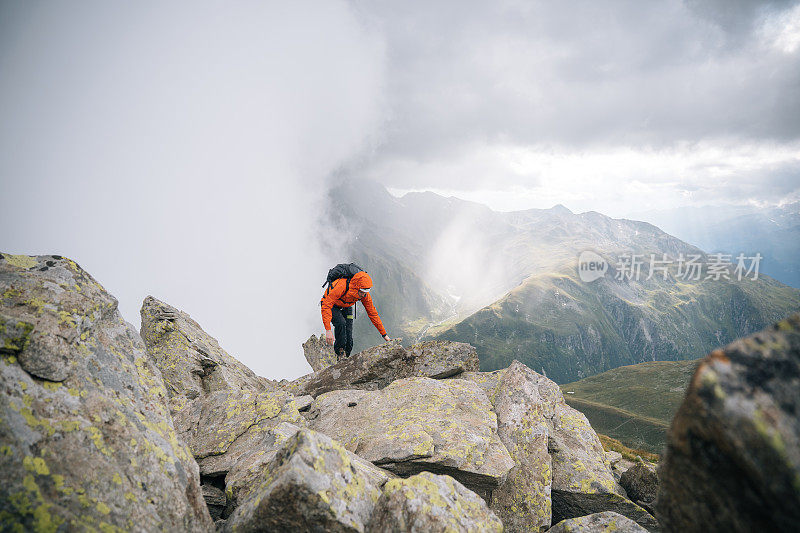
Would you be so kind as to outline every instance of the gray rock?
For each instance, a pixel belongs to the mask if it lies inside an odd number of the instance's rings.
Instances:
[[[222,349],[216,339],[207,334],[189,315],[149,295],[144,301],[141,310],[141,334],[149,354],[160,370],[171,398],[184,397],[190,400],[219,391],[241,390],[258,391],[276,388],[274,383],[257,375]]]
[[[507,484],[494,491],[492,507],[508,531],[542,530],[561,520],[609,510],[621,513],[639,522],[646,528],[657,529],[657,522],[645,509],[629,500],[613,474],[599,439],[584,415],[567,405],[557,384],[515,360],[508,369],[492,372],[466,372],[460,377],[474,381],[482,387],[493,404],[498,417],[499,426],[508,428],[499,434],[515,461],[515,470],[509,473]],[[543,456],[541,445],[546,441],[548,457]]]
[[[367,532],[415,533],[458,532],[503,532],[503,524],[488,507],[483,499],[449,476],[424,472],[405,479],[393,479],[387,482],[366,529]]]
[[[474,382],[455,379],[407,378],[395,381],[380,391],[343,390],[330,392],[317,397],[309,413],[309,426],[342,443],[347,449],[392,472],[404,476],[426,471],[451,475],[472,490],[488,498],[488,492],[502,484],[514,463],[497,434],[497,418],[484,392]]]
[[[212,476],[224,475],[246,456],[262,448],[262,442],[268,430],[284,422],[304,427],[305,421],[296,408],[293,395],[282,390],[265,390],[260,392],[240,391],[218,391],[195,400],[178,402],[186,397],[171,400],[171,406],[176,429],[189,446],[200,468],[202,474]]]
[[[378,390],[395,380],[410,377],[426,377],[441,378],[455,376],[465,371],[478,371],[479,362],[476,351],[470,344],[445,341],[428,341],[414,345],[407,349],[402,346],[399,339],[391,341],[360,352],[338,363],[284,385],[286,389],[299,396],[308,394],[315,397],[326,392],[345,389]]]
[[[314,372],[318,372],[336,363],[337,359],[332,346],[327,344],[324,335],[317,336],[312,334],[311,337],[302,345],[305,357]]]
[[[15,256],[3,253],[0,257],[0,470],[4,476],[0,488],[0,512],[4,530],[98,530],[114,528],[125,530],[184,530],[211,531],[213,526],[200,489],[198,468],[187,446],[178,439],[167,408],[167,393],[158,369],[150,362],[139,334],[118,313],[116,300],[74,261],[58,256]]]
[[[215,486],[206,483],[206,484],[201,485],[202,493],[211,517],[215,521],[220,519],[226,507],[226,496],[223,490]]]
[[[629,498],[635,501],[650,503],[654,501],[658,492],[658,477],[654,468],[645,464],[643,460],[637,457],[636,464],[624,472],[620,478],[620,484],[625,490]]]
[[[546,404],[539,392],[538,383],[540,376],[521,363],[515,362],[502,373],[494,397],[494,407],[498,421],[498,434],[514,461],[514,467],[509,471],[506,481],[492,493],[492,509],[502,520],[507,532],[543,531],[550,527],[551,517],[552,462],[548,450],[548,437],[550,432],[546,415]]]
[[[294,396],[267,379],[256,376],[251,370],[231,356],[187,314],[152,297],[146,297],[141,311],[143,336],[150,356],[160,369],[168,386],[170,410],[179,435],[189,446],[204,476],[220,477],[226,475],[240,460],[259,450],[268,430],[283,422],[304,426],[305,422],[298,411]]]
[[[667,444],[659,469],[660,487],[656,505],[659,518],[667,531],[796,531],[800,519],[800,391],[800,315],[795,314],[773,326],[710,353],[698,366],[668,433]]]
[[[629,533],[645,533],[648,531],[634,521],[624,516],[612,511],[606,511],[561,521],[548,530],[547,533],[604,533],[608,532]]]
[[[317,432],[303,429],[290,438],[271,460],[260,469],[260,478],[245,491],[242,487],[239,494],[240,504],[225,522],[224,531],[237,532],[268,531],[308,531],[363,532],[381,494],[381,487],[388,479],[381,471],[344,449],[340,444]]]
[[[618,484],[605,458],[603,449],[598,437],[583,414],[563,403],[563,399],[556,404],[551,430],[549,445],[553,467],[552,502],[553,522],[605,511],[615,511],[635,521],[644,528],[653,531],[658,530],[658,524],[654,517],[643,508],[628,499],[624,489]]]

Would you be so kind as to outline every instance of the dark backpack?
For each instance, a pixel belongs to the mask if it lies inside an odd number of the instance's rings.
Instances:
[[[343,294],[346,294],[349,289],[349,284],[353,276],[359,272],[364,270],[353,262],[348,264],[338,264],[329,270],[325,283],[323,283],[322,287],[329,286],[326,290],[326,295],[330,290],[333,282],[337,279],[346,278],[346,286]],[[355,305],[353,309],[355,312]]]
[[[359,272],[364,270],[353,262],[348,264],[338,264],[329,270],[325,283],[323,283],[322,287],[328,285],[328,289],[336,279],[345,278],[347,279],[348,290],[349,288],[349,282],[352,277]]]

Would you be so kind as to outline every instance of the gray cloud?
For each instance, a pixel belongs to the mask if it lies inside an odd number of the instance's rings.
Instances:
[[[419,163],[452,159],[470,145],[552,145],[580,150],[619,146],[667,148],[679,143],[713,139],[786,142],[800,139],[800,51],[787,53],[772,46],[763,24],[794,7],[798,2],[650,2],[628,1],[606,2],[440,2],[434,3],[358,2],[363,18],[386,35],[389,64],[387,81],[392,113],[384,144],[375,156],[375,165],[408,158]],[[395,187],[432,186],[414,177],[378,177]],[[457,179],[441,179],[440,187],[472,187],[479,183]],[[370,165],[361,171],[369,175]]]
[[[189,312],[234,355],[261,374],[272,378],[295,377],[309,371],[300,346],[310,333],[323,331],[319,311],[320,284],[331,264],[342,260],[317,250],[318,226],[327,176],[359,149],[377,127],[381,114],[382,40],[360,24],[346,4],[239,2],[16,2],[0,3],[0,194],[2,198],[0,248],[4,252],[35,254],[55,253],[72,257],[117,296],[125,319],[139,325],[138,309],[147,293]]]

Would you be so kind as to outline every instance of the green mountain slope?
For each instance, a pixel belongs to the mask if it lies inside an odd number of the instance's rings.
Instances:
[[[533,276],[501,299],[438,334],[437,338],[469,342],[477,347],[483,371],[504,368],[515,358],[562,384],[613,368],[648,361],[673,361],[699,358],[719,346],[760,329],[800,307],[800,292],[769,278],[737,281],[713,280],[681,281],[671,272],[667,280],[660,279],[620,281],[607,277],[592,283],[581,282],[574,270],[565,268],[560,272]]]
[[[583,412],[597,431],[619,440],[627,446],[644,449],[659,454],[665,442],[667,429],[684,396],[685,391],[699,360],[686,361],[659,361],[619,367],[579,381],[561,386],[568,404]]]
[[[646,269],[640,279],[617,279],[617,263],[624,254],[640,254],[643,258],[667,256],[670,261],[694,254],[707,264],[709,255],[645,222],[611,218],[595,212],[576,214],[561,206],[508,213],[495,212],[483,205],[429,193],[409,193],[397,199],[375,182],[353,180],[331,191],[330,206],[334,207],[343,241],[336,244],[344,252],[341,261],[357,261],[372,274],[376,286],[372,296],[391,335],[410,343],[421,337],[463,341],[476,345],[483,370],[504,368],[517,359],[563,384],[618,367],[647,361],[696,359],[733,339],[750,334],[800,308],[800,291],[761,274],[758,279],[682,281],[673,264],[664,280],[660,274],[646,280]],[[610,266],[604,277],[590,283],[579,280],[576,258],[585,250],[599,254]],[[356,351],[381,341],[362,311],[355,324]]]

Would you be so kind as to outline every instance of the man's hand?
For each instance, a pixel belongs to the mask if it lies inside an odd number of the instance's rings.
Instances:
[[[326,330],[326,341],[328,345],[333,345],[334,343],[334,336],[332,331],[330,330]]]
[[[386,342],[393,340],[387,335],[389,334],[387,334],[383,336],[383,338]]]

